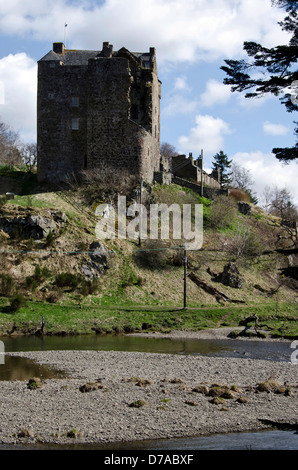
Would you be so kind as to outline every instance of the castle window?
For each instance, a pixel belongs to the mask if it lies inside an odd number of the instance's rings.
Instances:
[[[55,64],[53,62],[51,63],[50,64],[50,68],[55,68]]]
[[[79,130],[79,118],[73,118],[72,121],[72,130]]]
[[[79,97],[72,97],[72,107],[79,107]]]

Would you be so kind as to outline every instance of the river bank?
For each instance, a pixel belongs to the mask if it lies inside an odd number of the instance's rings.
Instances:
[[[40,442],[56,444],[124,442],[151,439],[173,438],[222,433],[258,430],[270,427],[272,422],[287,423],[298,427],[298,366],[294,364],[244,358],[216,358],[212,357],[113,351],[40,351],[8,354],[31,358],[40,363],[63,371],[68,375],[64,378],[46,380],[33,390],[28,388],[26,381],[1,381],[0,394],[0,443]],[[171,336],[188,335],[201,337],[202,332],[173,332]],[[209,335],[222,335],[227,332],[208,331]]]

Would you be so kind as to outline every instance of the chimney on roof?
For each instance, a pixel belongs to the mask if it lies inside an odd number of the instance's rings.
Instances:
[[[58,54],[63,54],[65,50],[65,46],[64,43],[60,42],[55,42],[57,43],[53,43],[53,51]]]
[[[113,53],[113,45],[110,45],[109,42],[105,42],[103,43],[102,56],[107,58],[111,58]]]

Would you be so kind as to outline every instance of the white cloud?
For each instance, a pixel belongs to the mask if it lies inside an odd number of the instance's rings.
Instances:
[[[0,105],[4,105],[5,103],[5,87],[4,83],[0,78]]]
[[[263,130],[265,134],[275,136],[281,136],[285,135],[289,133],[289,128],[286,126],[282,124],[275,124],[268,121],[267,121],[263,123]]]
[[[185,115],[194,113],[197,110],[198,102],[195,100],[190,99],[187,97],[176,94],[171,96],[166,99],[165,104],[162,108],[162,114],[165,116],[171,117],[179,115]]]
[[[164,116],[173,117],[173,116],[191,114],[195,112],[197,108],[198,104],[197,100],[190,94],[192,88],[188,85],[186,76],[182,75],[175,78],[173,89],[167,94],[162,102],[162,113]]]
[[[214,79],[210,79],[207,83],[205,92],[201,95],[200,100],[200,105],[203,107],[211,107],[216,105],[226,104],[230,98],[232,93],[229,86],[225,85],[222,83]]]
[[[221,150],[222,150],[224,142],[224,136],[232,133],[229,124],[223,120],[209,115],[197,115],[195,119],[196,127],[191,128],[189,136],[181,136],[179,139],[179,145],[182,151],[185,153],[191,152],[198,153],[203,149],[205,155],[210,156]]]
[[[294,203],[298,206],[297,170],[297,162],[292,162],[288,164],[283,164],[277,160],[275,156],[271,153],[266,154],[260,151],[256,151],[251,153],[239,152],[232,156],[232,160],[239,164],[251,172],[251,175],[254,181],[252,189],[260,196],[263,192],[266,185],[272,187],[276,186],[281,189],[286,187],[292,195]]]
[[[183,76],[177,77],[175,80],[174,90],[183,91],[191,91],[191,89],[187,83],[187,78],[184,74]]]
[[[266,46],[272,46],[286,41],[288,36],[277,23],[285,16],[281,9],[271,7],[271,0],[191,0],[184,2],[177,0],[109,0],[103,1],[81,0],[76,1],[62,0],[11,0],[1,5],[0,26],[3,35],[30,35],[39,40],[58,41],[64,39],[64,21],[68,23],[67,33],[68,45],[73,48],[101,48],[102,41],[109,41],[117,48],[124,46],[131,50],[147,50],[151,46],[158,47],[159,63],[166,61],[172,62],[187,61],[192,62],[200,58],[211,61],[221,57],[233,58],[243,53],[243,42],[248,39],[262,42]]]
[[[20,53],[15,55],[9,55],[0,60],[0,71],[2,94],[2,102],[0,102],[0,119],[7,124],[14,130],[19,132],[22,139],[30,141],[36,139],[36,101],[37,79],[37,67],[35,61],[29,57],[24,53]]]

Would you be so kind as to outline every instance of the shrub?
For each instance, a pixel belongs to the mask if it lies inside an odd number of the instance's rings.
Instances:
[[[170,251],[166,245],[166,244],[161,241],[157,240],[147,240],[143,242],[142,247],[135,252],[133,256],[135,261],[139,266],[150,269],[160,269],[165,268],[168,263],[170,255]]]
[[[1,295],[9,296],[12,294],[15,284],[14,280],[11,275],[7,274],[2,274],[1,277],[1,281],[0,285]]]
[[[58,287],[70,287],[74,289],[77,288],[78,285],[81,279],[78,275],[67,272],[59,274],[56,277],[55,282]]]
[[[93,278],[92,280],[86,280],[82,281],[81,292],[82,295],[85,296],[92,294],[93,294],[98,290],[99,286],[99,282],[97,278]]]
[[[226,228],[232,226],[236,218],[237,214],[237,207],[236,203],[234,199],[227,196],[222,195],[215,198],[210,208],[208,216],[207,222],[211,227],[219,229],[222,228]]]
[[[33,277],[29,276],[27,278],[26,276],[25,285],[26,283],[26,288],[31,290],[34,291],[36,290],[37,286],[38,285],[36,280]]]
[[[27,388],[31,390],[35,390],[41,388],[42,384],[41,379],[37,377],[35,378],[30,378],[27,385]]]
[[[40,266],[36,266],[35,268],[34,279],[37,281],[42,281],[49,277],[51,274],[48,268],[46,267],[41,268]]]
[[[118,194],[129,196],[135,187],[137,182],[136,176],[132,175],[124,168],[110,168],[103,163],[99,167],[82,171],[80,177],[78,188],[81,184],[83,196],[89,204],[91,204],[98,199],[102,200],[106,200],[108,195],[110,200],[117,200]]]
[[[31,276],[26,277],[25,284],[27,289],[29,289],[33,291],[35,291],[39,283],[40,283],[50,276],[50,272],[47,267],[45,267],[41,268],[39,265],[35,267],[35,271],[33,275]]]
[[[69,430],[67,433],[67,437],[70,438],[76,439],[77,438],[81,436],[81,431],[78,430],[73,428],[74,429]]]
[[[135,401],[130,404],[129,403],[129,407],[135,408],[139,408],[143,406],[147,405],[147,402],[142,400],[137,400]]]
[[[251,202],[251,198],[249,194],[246,191],[239,189],[234,188],[236,189],[231,189],[229,192],[229,196],[238,202],[245,202],[249,203]]]
[[[1,208],[7,203],[7,199],[5,195],[4,196],[0,196],[0,208]]]
[[[14,313],[15,312],[19,310],[26,305],[26,299],[20,294],[16,294],[11,300],[10,304],[9,311]]]
[[[249,226],[244,226],[238,225],[235,235],[230,241],[226,248],[229,253],[237,259],[244,257],[245,258],[252,258],[259,257],[262,253],[265,248],[263,243],[258,234],[253,231]]]

